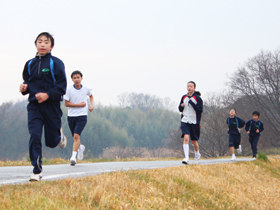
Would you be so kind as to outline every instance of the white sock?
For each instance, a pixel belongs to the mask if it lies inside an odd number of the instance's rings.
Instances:
[[[77,152],[73,151],[72,150],[72,155],[71,159],[76,159]]]
[[[232,154],[232,157],[235,157],[235,154]]]
[[[189,159],[189,144],[183,144],[184,154],[185,152],[185,158]]]

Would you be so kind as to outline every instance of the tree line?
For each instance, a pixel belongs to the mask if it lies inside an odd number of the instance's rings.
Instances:
[[[135,96],[130,99],[128,97],[126,100],[137,100],[139,95],[140,99],[143,95],[147,100],[152,100],[159,105],[155,107],[151,106],[134,105],[118,106],[104,106],[100,104],[95,105],[93,112],[89,113],[87,125],[82,133],[81,138],[82,143],[86,146],[86,152],[90,151],[91,155],[96,158],[100,157],[105,149],[113,147],[128,148],[126,147],[155,149],[161,147],[166,147],[166,139],[168,139],[168,130],[177,127],[180,117],[178,113],[168,110],[165,106],[167,99],[161,99],[157,97],[146,94],[129,93]],[[27,111],[26,109],[27,101],[19,101],[17,102],[9,102],[3,103],[0,107],[0,116],[1,114],[0,129],[1,134],[0,139],[1,146],[0,160],[18,160],[28,156],[28,148],[29,136],[27,124]],[[67,109],[62,101],[61,108],[63,113],[62,122],[62,127],[68,140],[68,144],[66,148],[62,150],[58,148],[50,149],[44,146],[44,132],[42,137],[43,151],[43,157],[49,158],[58,157],[69,158],[71,154],[73,141],[68,127],[67,116]],[[160,102],[165,100],[165,103]]]

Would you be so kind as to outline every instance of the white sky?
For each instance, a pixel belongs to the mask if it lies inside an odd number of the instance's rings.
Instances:
[[[162,97],[169,97],[177,103],[186,91],[186,83],[190,80],[197,82],[197,90],[202,91],[202,98],[208,92],[213,92],[224,88],[227,77],[249,58],[258,54],[262,49],[266,51],[273,51],[280,46],[280,0],[177,0],[112,0],[108,1],[104,0],[97,1],[91,0],[52,0],[46,1],[24,0],[0,0],[0,19],[1,37],[0,41],[1,77],[0,87],[1,91],[0,103],[25,98],[18,92],[19,86],[22,81],[22,72],[25,62],[34,56],[36,52],[34,41],[39,32],[47,31],[54,35],[55,45],[52,54],[65,62],[68,85],[72,84],[70,77],[71,72],[77,69],[81,70],[84,75],[83,83],[92,87],[95,101],[100,102],[104,105],[117,105],[117,95],[126,92],[146,93]]]

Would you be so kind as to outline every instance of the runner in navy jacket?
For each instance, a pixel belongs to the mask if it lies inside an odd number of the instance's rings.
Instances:
[[[253,115],[253,119],[249,120],[246,124],[245,129],[249,135],[249,143],[250,141],[253,157],[255,160],[257,153],[257,146],[260,135],[260,134],[264,129],[263,123],[259,120],[260,113],[258,111],[254,111],[252,115]]]
[[[235,160],[236,158],[234,149],[236,149],[240,148],[241,151],[241,146],[240,141],[241,143],[241,138],[240,129],[245,126],[245,121],[240,118],[235,116],[236,114],[236,113],[235,109],[231,109],[229,113],[230,115],[226,122],[228,125],[229,131],[228,129],[229,139],[229,145],[232,155],[232,159],[230,160]]]
[[[30,177],[30,181],[39,181],[42,177],[42,150],[41,139],[43,126],[44,126],[45,142],[46,146],[53,148],[59,145],[62,149],[66,147],[67,139],[63,134],[61,128],[61,122],[62,112],[60,108],[60,102],[66,90],[66,80],[64,64],[61,60],[51,55],[51,51],[54,45],[54,39],[49,33],[43,32],[36,37],[35,44],[37,49],[37,53],[36,57],[26,62],[23,72],[23,78],[24,82],[20,86],[20,92],[24,95],[29,94],[29,103],[27,107],[28,113],[28,127],[30,135],[29,148],[29,153],[32,165],[34,166],[33,173]]]

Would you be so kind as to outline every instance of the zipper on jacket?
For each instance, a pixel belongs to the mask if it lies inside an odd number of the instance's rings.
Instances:
[[[39,61],[38,72],[38,76],[40,74],[40,70],[41,60],[41,56],[39,56]]]

